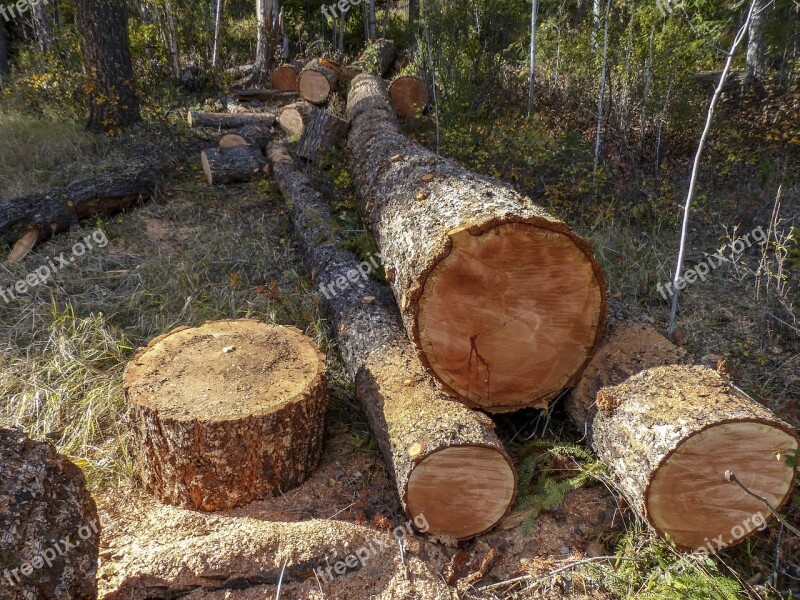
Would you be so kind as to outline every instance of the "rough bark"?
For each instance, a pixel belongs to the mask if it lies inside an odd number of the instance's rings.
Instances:
[[[393,80],[389,88],[389,92],[393,109],[398,116],[406,118],[417,116],[424,112],[427,108],[429,103],[429,96],[427,84],[421,76],[402,76]]]
[[[302,136],[306,126],[316,113],[322,110],[307,102],[302,101],[285,106],[279,111],[277,119],[281,129],[291,137],[296,137],[298,138]]]
[[[498,413],[526,407],[544,407],[564,389],[573,384],[603,331],[606,307],[605,280],[588,244],[562,223],[524,197],[496,181],[474,174],[408,140],[400,131],[382,80],[371,75],[359,75],[352,84],[346,109],[351,126],[347,149],[365,220],[377,242],[407,330],[425,366],[443,385],[445,390],[473,406]]]
[[[204,111],[189,111],[187,115],[187,120],[190,127],[238,128],[248,125],[259,125],[270,128],[275,121],[275,115],[271,113],[238,113],[234,114],[203,112]]]
[[[336,90],[338,83],[338,75],[339,69],[333,62],[322,59],[315,59],[308,64],[301,72],[298,79],[298,88],[300,96],[305,100],[314,104],[323,104]]]
[[[90,113],[87,128],[92,131],[112,132],[139,122],[141,118],[130,52],[127,25],[127,9],[125,0],[75,0],[77,28],[81,36],[81,46],[90,94]]]
[[[275,90],[294,91],[298,91],[298,77],[306,63],[300,61],[296,61],[279,66],[275,69],[271,78],[271,87]]]
[[[296,329],[269,325],[252,320],[215,321],[196,328],[180,328],[154,340],[129,363],[124,374],[124,391],[129,404],[134,443],[134,451],[144,486],[162,501],[185,508],[212,511],[229,509],[295,488],[308,478],[318,463],[322,446],[327,400],[325,359],[313,341]]]
[[[346,137],[349,129],[349,123],[323,110],[317,110],[312,116],[299,141],[297,152],[299,156],[315,162],[320,159],[326,151],[341,144]]]
[[[96,598],[100,523],[95,503],[86,487],[86,481],[80,469],[63,456],[59,455],[50,444],[31,440],[20,431],[0,429],[0,587],[0,597],[12,600],[22,600],[26,598],[65,600]]]
[[[98,214],[111,215],[151,198],[155,192],[165,166],[149,164],[127,167],[108,174],[31,196],[0,201],[0,244],[14,244],[31,230],[38,230],[40,242],[67,229],[73,224]]]
[[[760,0],[756,3],[753,15],[748,28],[748,38],[746,54],[747,76],[747,81],[753,83],[763,83],[766,78],[767,73],[765,55],[764,31],[767,19],[767,7],[770,0]]]
[[[264,175],[264,169],[266,161],[260,149],[251,145],[223,148],[212,148],[203,151],[201,156],[202,168],[207,180],[210,185],[220,185],[247,182]]]
[[[379,39],[374,41],[368,42],[365,48],[354,62],[349,65],[351,78],[360,73],[364,72],[381,76],[385,76],[393,66],[397,57],[397,50],[393,41],[384,39]]]
[[[267,151],[277,184],[291,202],[293,226],[303,248],[307,264],[316,274],[315,284],[322,292],[332,330],[337,335],[339,348],[348,371],[356,382],[356,391],[396,486],[402,506],[409,517],[419,516],[419,508],[408,497],[417,473],[446,453],[459,450],[485,452],[484,469],[471,471],[460,477],[445,478],[436,501],[438,512],[424,514],[430,526],[429,534],[466,538],[491,528],[503,515],[513,500],[516,478],[508,456],[494,432],[491,419],[447,399],[437,392],[414,355],[388,290],[367,275],[378,263],[376,258],[362,263],[352,252],[342,249],[337,224],[326,201],[298,168],[283,144],[272,143]]]

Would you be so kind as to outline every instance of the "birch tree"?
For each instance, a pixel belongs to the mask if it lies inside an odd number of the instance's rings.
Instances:
[[[224,0],[215,0],[214,23],[214,31],[212,55],[212,67],[216,67],[219,58],[221,30],[223,18],[224,6]]]
[[[537,47],[537,29],[538,7],[538,0],[532,0],[531,15],[531,33],[529,65],[530,71],[529,90],[527,112],[529,119],[532,114],[535,86],[536,49]]]

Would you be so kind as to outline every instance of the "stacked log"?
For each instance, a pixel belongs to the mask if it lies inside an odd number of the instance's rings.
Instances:
[[[249,144],[224,148],[220,147],[208,149],[201,153],[201,161],[204,174],[209,185],[216,185],[249,182],[263,175],[266,164],[266,160],[260,149]]]
[[[280,110],[277,117],[278,122],[282,130],[291,137],[301,138],[307,124],[320,109],[305,101],[301,101],[287,105]]]
[[[264,152],[267,144],[270,140],[270,133],[268,129],[262,126],[256,125],[248,125],[229,133],[225,134],[220,138],[219,145],[220,149],[248,145],[250,145]]]
[[[407,75],[395,78],[391,83],[389,89],[389,93],[392,107],[397,115],[404,118],[419,116],[427,109],[430,99],[427,84],[423,78],[415,75]]]
[[[234,114],[216,113],[200,111],[188,111],[187,120],[190,127],[208,127],[228,129],[235,128],[240,128],[249,125],[260,125],[268,128],[272,126],[275,121],[275,115],[270,113],[240,113]]]
[[[308,63],[301,72],[298,78],[298,90],[301,97],[307,101],[317,105],[325,103],[330,96],[336,91],[339,79],[339,74],[340,68],[335,62],[324,59],[316,59]]]
[[[209,511],[229,509],[292,489],[306,480],[318,463],[321,452],[328,395],[324,357],[314,342],[296,329],[269,325],[252,320],[210,322],[198,328],[179,328],[154,340],[129,363],[124,374],[124,388],[129,407],[138,468],[144,485],[163,502],[186,508]]]
[[[328,204],[297,166],[283,145],[272,143],[268,150],[271,168],[279,187],[291,202],[292,222],[303,247],[307,263],[317,274],[316,284],[324,295],[327,312],[347,369],[356,381],[356,392],[395,483],[402,506],[409,518],[424,516],[431,535],[463,539],[475,536],[493,527],[509,508],[515,495],[516,477],[513,467],[487,416],[447,399],[437,391],[417,360],[387,289],[368,276],[369,270],[379,263],[360,262],[351,251],[341,249],[341,241],[336,234],[337,224]]]
[[[318,161],[326,151],[341,144],[346,137],[349,129],[349,123],[324,110],[316,110],[300,138],[297,151],[298,155],[312,161]]]
[[[571,231],[569,227],[507,186],[468,171],[414,143],[401,133],[382,79],[362,73],[352,82],[346,110],[352,125],[347,148],[364,218],[378,245],[407,330],[425,367],[442,385],[444,390],[471,406],[494,412],[509,412],[525,407],[543,407],[574,383],[603,332],[606,308],[606,281],[588,243]]]
[[[255,88],[251,89],[235,89],[229,91],[229,96],[238,102],[269,102],[277,100],[284,100],[294,98],[297,96],[296,88],[287,90],[281,89],[272,89]]]
[[[683,549],[699,549],[714,540],[712,551],[741,542],[761,528],[771,515],[767,507],[725,476],[729,471],[752,492],[765,499],[776,509],[786,503],[794,487],[795,469],[788,467],[784,458],[797,450],[799,441],[793,429],[709,368],[690,365],[691,357],[649,326],[617,305],[613,305],[605,338],[567,401],[568,413],[585,434],[600,459],[607,465],[615,482],[629,503],[659,534],[668,535]]]
[[[288,91],[298,91],[298,78],[300,73],[305,65],[300,61],[293,62],[284,64],[275,69],[271,77],[271,88],[275,90]]]

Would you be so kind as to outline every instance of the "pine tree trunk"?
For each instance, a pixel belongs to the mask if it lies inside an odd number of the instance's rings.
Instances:
[[[766,77],[765,47],[764,38],[764,31],[767,19],[767,6],[770,0],[759,0],[756,4],[753,15],[748,28],[748,39],[746,55],[747,75],[748,82],[755,83],[763,83]]]
[[[389,290],[369,277],[369,272],[379,264],[375,258],[362,262],[349,250],[344,250],[330,206],[296,165],[283,144],[273,143],[267,151],[277,185],[291,202],[291,218],[309,267],[316,273],[315,286],[320,289],[346,368],[356,382],[356,392],[397,489],[404,510],[410,519],[423,515],[429,524],[428,534],[463,539],[475,536],[491,528],[508,510],[515,494],[516,474],[489,418],[458,403],[452,402],[436,391],[417,359],[404,331]]]
[[[472,406],[495,412],[505,412],[527,407],[544,407],[575,381],[602,332],[606,308],[605,279],[588,243],[551,215],[508,187],[468,171],[416,144],[403,135],[391,109],[384,81],[363,73],[354,79],[348,98],[347,114],[352,124],[347,147],[355,186],[360,195],[366,224],[375,236],[409,335],[426,366],[447,391]]]
[[[127,9],[125,0],[75,0],[76,12],[76,24],[81,36],[81,45],[86,74],[90,90],[90,114],[87,127],[90,131],[109,132],[138,123],[141,119],[129,46],[127,24]]]

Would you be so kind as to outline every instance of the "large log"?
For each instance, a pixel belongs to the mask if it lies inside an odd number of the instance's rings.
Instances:
[[[239,113],[235,114],[217,113],[198,111],[188,111],[187,120],[190,127],[236,128],[238,128],[248,125],[261,125],[265,127],[271,127],[275,121],[275,115],[270,113]]]
[[[305,64],[300,61],[295,61],[282,65],[276,68],[273,72],[271,78],[271,86],[274,90],[293,91],[298,91],[298,77]]]
[[[266,165],[266,161],[260,149],[250,145],[243,145],[224,148],[220,147],[204,150],[201,154],[201,163],[207,182],[211,185],[215,185],[247,182],[262,176]]]
[[[794,486],[794,470],[786,465],[785,456],[798,448],[798,439],[792,428],[707,367],[689,365],[691,357],[645,323],[615,304],[610,315],[607,334],[574,391],[566,398],[569,413],[588,438],[599,458],[607,465],[615,483],[629,503],[659,534],[667,534],[683,549],[699,549],[713,539],[713,551],[741,542],[755,532],[771,517],[768,507],[725,478],[729,470],[751,491],[767,499],[776,509],[788,500]]]
[[[87,488],[83,472],[65,457],[58,454],[49,443],[32,441],[19,431],[0,429],[0,598],[12,600],[34,599],[95,599],[97,595],[97,577],[100,525],[95,503]]]
[[[357,75],[364,72],[374,74],[383,77],[388,73],[395,63],[397,56],[397,50],[393,41],[384,39],[379,39],[372,41],[368,41],[366,46],[355,61],[343,69],[347,78],[352,79]]]
[[[349,123],[324,110],[316,110],[312,116],[299,141],[297,155],[312,161],[317,161],[330,149],[340,145],[346,137],[349,129]]]
[[[284,106],[278,113],[277,119],[281,129],[291,137],[301,138],[307,124],[315,114],[322,110],[307,102],[301,101]]]
[[[254,320],[215,321],[196,328],[182,327],[154,340],[129,363],[124,374],[124,388],[129,407],[137,462],[144,485],[163,502],[186,508],[213,511],[228,509],[292,489],[306,480],[318,463],[324,432],[324,421],[328,397],[324,357],[312,340],[295,329],[264,324]]]
[[[375,236],[407,330],[424,364],[448,392],[472,406],[497,413],[528,407],[544,407],[576,380],[603,331],[606,308],[606,281],[588,243],[560,221],[509,187],[468,171],[414,143],[401,133],[382,79],[362,73],[352,82],[346,110],[352,125],[347,148],[365,222]]]
[[[53,189],[40,194],[0,201],[0,244],[13,244],[35,231],[40,242],[60,232],[67,230],[71,225],[99,214],[111,215],[151,198],[155,193],[157,185],[168,162],[161,161],[129,166],[104,175],[70,184],[62,188]]]
[[[462,539],[477,535],[493,527],[509,508],[515,495],[516,474],[489,418],[441,395],[416,359],[388,290],[367,275],[378,263],[360,262],[351,251],[341,249],[336,222],[326,201],[299,170],[284,146],[273,142],[267,150],[272,170],[279,187],[291,202],[293,225],[302,245],[307,263],[317,273],[316,284],[322,292],[332,330],[336,333],[345,365],[356,382],[356,394],[365,412],[396,486],[402,506],[409,518],[424,516],[430,526],[429,534]]]
[[[398,116],[406,118],[418,116],[425,111],[429,103],[429,94],[427,85],[424,79],[418,76],[412,75],[396,77],[391,83],[389,87],[389,93],[392,106]]]
[[[323,59],[315,59],[308,64],[301,72],[298,79],[298,90],[301,98],[313,104],[323,104],[336,90],[338,83],[338,78],[339,68],[334,62]]]
[[[268,102],[276,100],[283,100],[297,98],[297,93],[296,88],[293,90],[253,88],[255,89],[233,89],[229,91],[229,96],[239,102]]]

